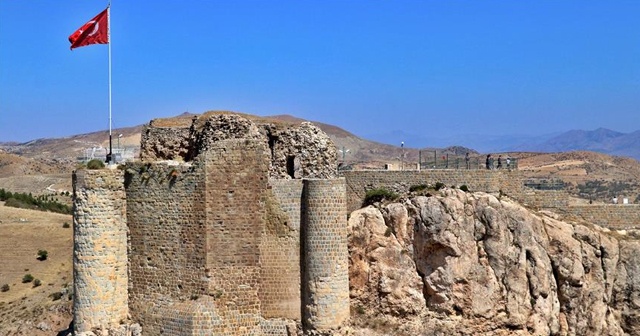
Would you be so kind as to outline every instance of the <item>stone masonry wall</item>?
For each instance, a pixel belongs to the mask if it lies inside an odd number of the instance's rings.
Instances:
[[[640,228],[640,205],[631,204],[623,205],[573,205],[569,204],[570,195],[565,191],[543,190],[535,190],[524,186],[526,173],[516,171],[474,170],[424,170],[422,171],[345,171],[340,173],[346,178],[347,188],[348,211],[352,211],[360,208],[367,190],[380,187],[384,187],[397,192],[406,192],[411,186],[425,183],[430,184],[441,182],[448,186],[453,185],[459,186],[465,184],[472,191],[496,192],[501,191],[526,206],[541,209],[550,209],[563,214],[573,214],[595,224],[613,229]]]
[[[301,319],[300,278],[300,215],[303,181],[296,179],[282,180],[270,179],[269,184],[271,191],[267,204],[268,211],[266,228],[266,232],[260,247],[260,251],[262,269],[261,278],[262,289],[259,293],[263,318],[285,318],[299,321]]]
[[[190,126],[176,127],[155,127],[152,121],[149,126],[145,126],[141,134],[141,149],[140,153],[142,161],[174,160],[183,160],[190,155],[192,139],[192,130]]]
[[[623,229],[635,229],[640,228],[640,204],[590,204],[588,205],[571,205],[566,208],[567,212],[594,224],[612,229],[622,230]]]
[[[74,241],[74,323],[75,331],[80,333],[98,329],[107,329],[115,327],[128,318],[128,304],[127,289],[128,285],[127,258],[127,236],[125,195],[122,170],[80,170],[73,173]]]
[[[126,172],[127,211],[130,234],[129,259],[130,269],[130,309],[133,320],[142,324],[145,335],[176,335],[163,328],[168,318],[167,312],[180,310],[171,306],[208,294],[205,224],[206,224],[204,194],[204,167],[200,161],[192,164],[170,165],[166,163],[132,163],[127,165]]]
[[[271,163],[270,176],[276,178],[335,178],[337,174],[337,152],[336,147],[327,134],[310,122],[304,122],[298,125],[285,127],[267,123],[259,125],[264,136],[264,140],[269,146],[271,157]],[[289,171],[288,160],[293,160],[293,175]]]
[[[339,326],[348,319],[350,314],[349,299],[347,230],[347,218],[345,194],[345,182],[343,178],[337,179],[308,179],[303,181],[302,236],[302,310],[303,317],[302,322],[305,329],[327,331]]]
[[[327,134],[308,121],[297,124],[282,122],[271,122],[253,117],[227,113],[220,114],[209,113],[191,118],[179,118],[173,126],[170,120],[162,119],[154,119],[142,132],[141,151],[141,160],[146,161],[171,160],[191,161],[201,153],[205,152],[217,142],[229,139],[260,139],[265,145],[265,155],[269,156],[270,167],[269,176],[282,179],[301,178],[334,178],[337,174],[337,152],[335,146]]]
[[[516,171],[474,170],[424,170],[420,171],[344,171],[340,174],[345,177],[347,186],[348,211],[350,212],[360,208],[367,191],[375,188],[384,187],[397,192],[407,192],[412,185],[443,183],[448,186],[453,185],[457,186],[466,185],[472,191],[497,192],[501,190],[508,195],[517,199],[523,192],[522,174]]]
[[[260,245],[265,231],[269,162],[265,154],[266,144],[258,140],[238,139],[229,139],[214,143],[204,155],[206,164],[206,185],[205,200],[206,204],[207,272],[209,294],[217,298],[216,304],[224,324],[220,329],[212,329],[211,334],[248,335],[255,335],[259,329],[261,307],[258,295],[261,289]]]
[[[568,205],[570,196],[565,190],[537,190],[525,187],[524,186],[523,192],[517,195],[516,199],[524,205],[527,206],[540,209],[565,209]]]

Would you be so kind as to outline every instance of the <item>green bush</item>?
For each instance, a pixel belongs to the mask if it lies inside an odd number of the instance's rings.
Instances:
[[[99,169],[103,169],[105,166],[104,162],[103,162],[99,159],[91,159],[87,164],[87,169],[94,170]]]
[[[64,222],[66,223],[63,223],[62,227],[65,228],[70,228],[70,224],[68,222]]]
[[[1,286],[0,289],[1,292],[6,292],[10,290],[10,286],[7,284],[5,284]]]
[[[54,301],[60,300],[62,298],[63,294],[62,292],[55,292],[49,295],[52,299]]]
[[[41,281],[39,279],[35,279],[33,283],[33,287],[37,287],[41,285]]]
[[[409,191],[412,192],[419,192],[424,190],[428,188],[428,185],[426,184],[422,184],[418,185],[414,185],[409,188]]]
[[[39,250],[37,259],[41,261],[43,261],[47,259],[48,257],[48,252],[45,250]]]
[[[33,281],[34,279],[34,278],[31,274],[27,274],[25,275],[24,275],[22,279],[22,283],[28,283]]]
[[[465,192],[469,192],[469,190],[467,186],[465,185],[461,185],[460,187],[460,191],[461,190]]]
[[[384,200],[388,200],[392,201],[398,198],[398,194],[395,193],[384,188],[378,188],[367,191],[363,204],[364,206],[374,204],[372,203],[380,202]]]
[[[10,198],[5,201],[5,206],[17,208],[26,209],[35,209],[35,206],[34,206],[22,201],[15,198]]]
[[[435,190],[439,190],[443,188],[444,186],[445,188],[445,184],[441,182],[437,182],[435,185]]]

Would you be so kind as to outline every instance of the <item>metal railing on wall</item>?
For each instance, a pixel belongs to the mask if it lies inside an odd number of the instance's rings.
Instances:
[[[518,170],[518,159],[510,156],[492,156],[487,159],[487,155],[466,155],[444,154],[437,151],[429,151],[421,150],[419,153],[419,161],[420,169],[465,169],[469,170],[486,169],[495,170],[499,169],[512,170]]]

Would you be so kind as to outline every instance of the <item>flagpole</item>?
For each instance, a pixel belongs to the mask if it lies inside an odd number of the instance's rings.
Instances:
[[[111,19],[110,8],[110,0],[108,3],[107,12],[108,30],[107,28],[108,44],[108,68],[109,72],[108,76],[109,108],[109,153],[107,156],[107,164],[115,163],[112,151],[112,76],[111,53],[111,32],[110,23]]]

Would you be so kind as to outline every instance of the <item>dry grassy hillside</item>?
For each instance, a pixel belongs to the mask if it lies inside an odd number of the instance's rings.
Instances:
[[[76,135],[70,137],[50,139],[39,139],[20,144],[11,143],[1,146],[5,152],[16,154],[22,157],[48,161],[53,160],[61,161],[67,164],[74,163],[80,158],[84,158],[93,154],[98,158],[105,158],[108,150],[109,142],[108,131],[100,131],[91,133]],[[133,152],[139,150],[140,136],[142,125],[139,126],[115,129],[112,132],[112,140],[114,153],[119,143],[120,147]],[[121,133],[123,137],[118,137]]]
[[[0,335],[54,335],[67,328],[71,320],[71,304],[70,297],[72,285],[72,227],[64,228],[64,223],[72,224],[72,216],[6,207],[0,201]],[[40,286],[34,286],[34,282],[23,283],[22,279],[26,274],[30,274],[41,282]],[[39,250],[46,250],[48,254],[47,260],[39,261],[37,255]],[[9,291],[2,291],[2,285],[9,285]]]
[[[578,151],[571,152],[546,154],[542,153],[516,153],[511,155],[520,157],[519,168],[532,177],[542,179],[558,179],[566,182],[565,189],[571,193],[583,198],[606,202],[610,202],[615,195],[620,199],[627,197],[631,203],[640,203],[640,162],[630,158],[613,156],[594,152]]]
[[[7,152],[0,150],[0,177],[31,175],[70,173],[74,166],[74,164],[68,160],[64,159],[34,159]]]
[[[25,193],[27,194],[31,193],[35,196],[42,195],[48,195],[53,194],[60,195],[60,193],[68,192],[72,193],[71,172],[68,173],[58,174],[26,175],[20,175],[5,177],[0,177],[0,188],[13,192]],[[66,197],[61,197],[59,198],[63,199]]]

